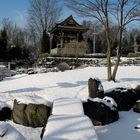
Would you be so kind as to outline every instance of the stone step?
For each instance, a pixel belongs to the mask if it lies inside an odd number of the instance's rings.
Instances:
[[[76,98],[61,98],[54,100],[53,104],[52,115],[84,115],[83,105],[80,99]]]
[[[84,114],[82,102],[80,99],[74,98],[62,98],[54,100],[53,105],[52,114],[49,118],[46,126],[44,130],[44,132],[42,140],[98,140],[94,127],[94,126],[89,118],[85,115]]]

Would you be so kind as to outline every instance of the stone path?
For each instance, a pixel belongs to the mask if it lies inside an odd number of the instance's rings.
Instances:
[[[85,115],[84,114],[82,103],[80,99],[74,98],[62,98],[54,100],[52,112],[52,115],[49,117],[42,140],[98,140],[94,127],[94,126],[89,118]]]

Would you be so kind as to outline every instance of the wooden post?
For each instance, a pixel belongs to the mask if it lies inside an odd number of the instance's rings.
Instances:
[[[137,35],[135,35],[134,38],[134,53],[137,53],[138,51],[138,47],[137,42],[136,38],[137,40]]]
[[[63,48],[63,31],[61,34],[61,48]]]
[[[53,34],[50,34],[50,52],[51,54],[52,44]]]

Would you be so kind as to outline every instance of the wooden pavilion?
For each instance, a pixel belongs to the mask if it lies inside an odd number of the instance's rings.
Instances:
[[[87,28],[83,27],[83,26],[76,22],[72,15],[70,16],[60,23],[57,24],[51,29],[50,34],[50,44],[51,52],[59,54],[58,53],[58,51],[62,50],[63,47],[64,49],[65,44],[70,42],[71,41],[75,40],[79,42],[83,40],[82,34],[87,31]]]

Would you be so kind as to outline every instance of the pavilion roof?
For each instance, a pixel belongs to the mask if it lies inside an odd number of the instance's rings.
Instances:
[[[63,21],[59,23],[58,23],[51,29],[50,33],[52,33],[56,31],[61,29],[64,30],[80,30],[81,31],[82,30],[83,31],[87,29],[81,25],[77,22],[76,21],[71,14],[70,16]]]

